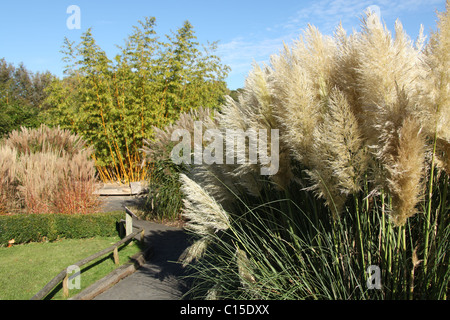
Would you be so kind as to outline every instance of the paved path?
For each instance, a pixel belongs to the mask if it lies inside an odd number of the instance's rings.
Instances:
[[[188,284],[183,278],[185,271],[177,262],[178,258],[189,244],[188,237],[184,231],[180,228],[172,227],[156,223],[140,220],[133,218],[133,225],[145,228],[145,241],[153,247],[153,253],[145,265],[140,268],[133,274],[123,279],[108,290],[96,297],[95,300],[177,300],[182,299],[183,295],[187,290]],[[116,197],[108,197],[104,199],[109,209],[116,210],[124,210],[124,205],[127,206],[132,203],[134,197]]]

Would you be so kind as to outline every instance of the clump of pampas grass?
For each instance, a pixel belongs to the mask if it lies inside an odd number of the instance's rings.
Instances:
[[[94,162],[91,158],[93,152],[80,137],[60,128],[51,128],[44,125],[36,129],[24,129],[12,131],[0,147],[0,165],[2,172],[2,198],[8,199],[3,202],[3,211],[10,213],[22,212],[33,213],[90,213],[98,211],[101,203],[94,193],[96,180]]]
[[[298,40],[271,57],[270,64],[255,65],[247,79],[244,88],[236,100],[228,98],[215,118],[217,130],[236,129],[244,131],[251,129],[280,130],[279,153],[280,169],[274,176],[260,177],[261,163],[210,165],[202,164],[190,166],[181,180],[183,192],[187,198],[184,213],[190,229],[201,238],[187,251],[185,265],[204,255],[209,244],[221,245],[227,233],[231,238],[230,262],[236,257],[239,282],[244,288],[255,283],[259,270],[248,267],[252,251],[271,252],[264,236],[266,229],[256,231],[259,218],[275,235],[269,239],[279,244],[288,243],[293,256],[299,255],[301,244],[318,245],[318,252],[323,239],[329,239],[333,249],[344,250],[332,262],[333,274],[343,255],[352,259],[356,255],[354,267],[363,273],[376,260],[397,271],[402,284],[393,280],[393,296],[416,280],[405,274],[412,257],[415,269],[418,265],[419,246],[425,271],[429,256],[434,252],[429,243],[446,234],[447,220],[441,216],[447,214],[447,183],[450,170],[450,84],[449,80],[450,58],[450,23],[448,12],[450,1],[446,3],[447,11],[439,14],[438,31],[432,34],[427,44],[421,27],[416,43],[409,38],[400,21],[396,22],[392,33],[375,13],[367,11],[361,21],[361,30],[348,34],[340,24],[332,37],[324,35],[310,25]],[[250,251],[244,251],[240,238],[232,228],[234,222],[247,226],[252,237]],[[332,228],[333,239],[327,238],[328,229],[318,236],[316,228]],[[431,287],[425,273],[420,290]],[[446,241],[432,244],[443,251],[447,250]],[[221,294],[217,283],[212,290],[216,298]],[[303,277],[304,270],[298,271],[295,267],[292,275]],[[263,217],[249,218],[249,212],[259,215],[262,207]],[[435,202],[435,188],[443,198]],[[379,234],[377,239],[370,237],[375,228]],[[308,216],[306,224],[299,216],[303,213]],[[398,250],[403,250],[401,258],[394,258]],[[431,227],[440,230],[433,238]],[[409,219],[419,215],[414,223],[408,224]],[[414,286],[410,285],[409,297],[413,296]],[[448,270],[439,273],[439,277],[448,274]],[[301,238],[312,231],[311,238]],[[347,241],[345,247],[338,239]],[[247,143],[246,149],[255,147]],[[206,261],[205,268],[212,268]],[[398,264],[391,265],[393,258]],[[436,167],[440,174],[434,174]]]

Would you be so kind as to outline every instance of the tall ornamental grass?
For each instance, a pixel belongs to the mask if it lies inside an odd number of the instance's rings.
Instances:
[[[449,294],[449,213],[448,188],[450,152],[450,78],[450,20],[448,11],[439,14],[438,27],[427,42],[421,32],[416,42],[411,41],[398,20],[392,34],[374,13],[368,12],[361,20],[361,30],[349,34],[339,25],[333,36],[323,35],[312,25],[291,46],[272,56],[270,65],[255,65],[237,102],[229,98],[217,116],[217,129],[280,129],[279,170],[274,176],[260,176],[262,164],[206,165],[192,166],[181,178],[187,228],[198,238],[179,260],[194,269],[192,297],[267,299],[446,299]]]
[[[185,164],[178,165],[173,163],[171,159],[172,150],[176,142],[172,141],[172,135],[175,130],[185,130],[193,135],[194,131],[194,121],[202,121],[205,128],[215,127],[215,124],[212,118],[213,111],[209,108],[199,108],[199,109],[181,113],[178,120],[162,128],[153,127],[155,138],[144,141],[144,146],[142,149],[145,166],[150,167],[151,177],[149,180],[149,186],[150,192],[147,198],[145,206],[146,216],[149,218],[176,220],[181,218],[181,210],[183,203],[183,195],[181,191],[180,173],[186,172],[187,169]]]
[[[98,196],[94,195],[95,185],[95,168],[93,160],[91,159],[92,151],[79,136],[71,134],[68,130],[57,128],[50,128],[43,125],[36,129],[23,128],[19,131],[12,131],[0,147],[0,170],[1,174],[0,201],[0,214],[25,212],[30,213],[89,213],[98,211],[100,204]]]

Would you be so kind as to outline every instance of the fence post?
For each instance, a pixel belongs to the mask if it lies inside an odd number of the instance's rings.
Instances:
[[[69,296],[68,281],[69,275],[67,271],[66,270],[66,274],[63,280],[63,297],[66,298]]]
[[[126,213],[126,236],[127,236],[133,232],[133,223],[132,216],[130,214]]]
[[[118,265],[119,265],[119,258],[118,251],[118,247],[115,247],[113,252],[114,260],[115,264]]]
[[[140,241],[143,245],[144,242],[145,236],[145,232],[144,228],[141,232],[140,239]]]

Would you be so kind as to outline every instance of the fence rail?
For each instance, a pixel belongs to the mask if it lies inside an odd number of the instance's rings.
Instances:
[[[113,245],[73,264],[69,267],[76,266],[80,268],[84,265],[93,261],[109,253],[113,252],[114,260],[116,264],[119,264],[118,253],[118,249],[121,245],[126,243],[130,241],[135,237],[140,234],[140,241],[143,242],[144,240],[144,233],[145,231],[142,227],[137,230],[128,234],[124,238]],[[41,289],[41,290],[32,297],[31,300],[41,300],[45,298],[62,280],[63,282],[63,288],[64,296],[67,297],[68,295],[68,286],[69,274],[68,272],[69,266],[64,269]],[[135,215],[127,209],[127,218],[131,214]],[[128,224],[127,229],[128,231],[130,228],[130,224]]]

